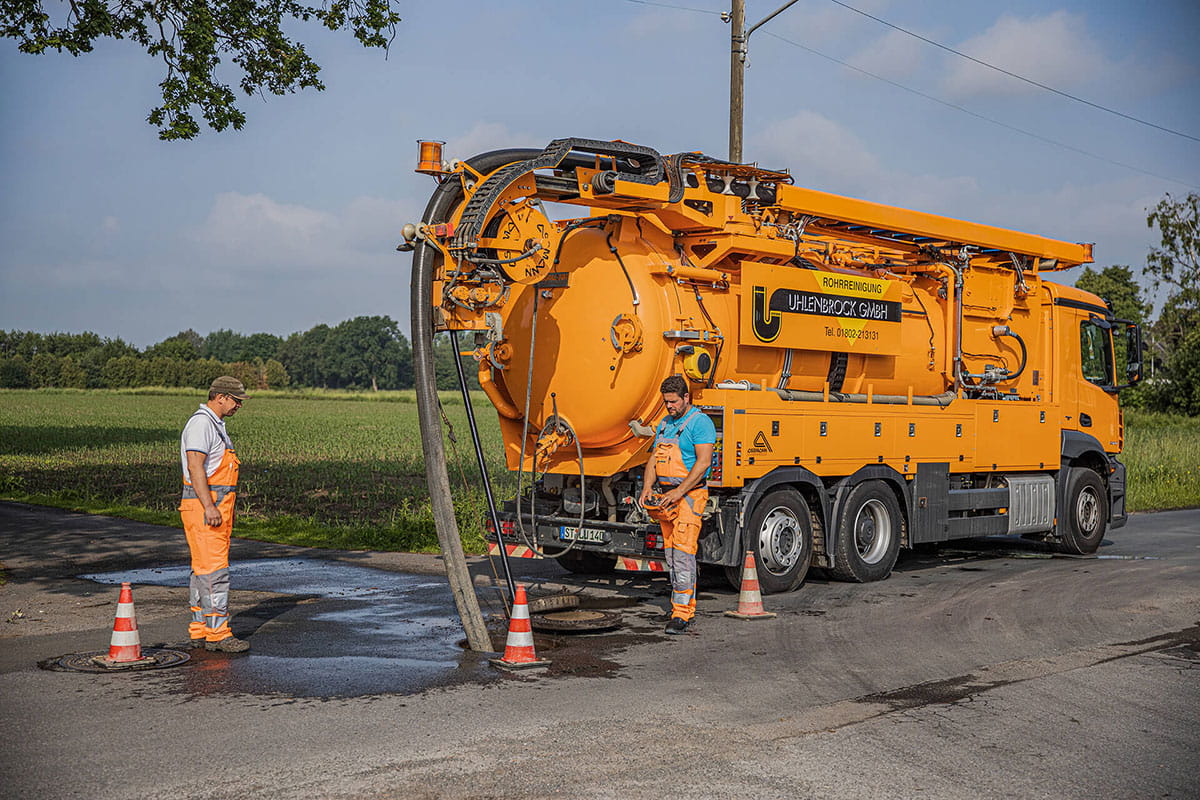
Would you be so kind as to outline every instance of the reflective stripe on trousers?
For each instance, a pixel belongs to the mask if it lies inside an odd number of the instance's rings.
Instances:
[[[230,635],[228,607],[229,581],[228,567],[201,576],[193,572],[190,577],[189,598],[192,614],[189,630],[190,638],[204,638],[210,641],[218,641]]]

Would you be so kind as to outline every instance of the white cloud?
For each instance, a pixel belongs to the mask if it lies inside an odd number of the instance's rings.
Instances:
[[[1146,211],[1161,198],[1162,182],[1142,176],[1092,183],[1071,183],[1002,193],[983,189],[974,177],[908,173],[887,164],[854,132],[815,112],[805,111],[767,127],[748,144],[753,158],[768,167],[790,166],[798,185],[1045,236],[1066,241],[1094,242],[1096,265],[1130,264],[1137,276],[1154,237],[1145,224]],[[1073,282],[1078,270],[1051,276],[1059,282]]]
[[[1145,262],[1145,255],[1155,235],[1145,224],[1146,210],[1161,198],[1161,183],[1151,178],[1135,176],[1117,180],[1085,184],[1071,183],[1045,190],[1002,194],[979,199],[978,208],[982,221],[1067,241],[1095,242],[1095,257],[1097,265],[1126,264],[1132,266],[1136,276]]]
[[[511,131],[505,124],[493,122],[477,122],[465,133],[461,136],[450,139],[444,147],[444,160],[449,163],[455,160],[467,159],[488,151],[512,147],[540,148],[545,145],[544,137],[518,131]]]
[[[1023,18],[1007,15],[1002,16],[986,31],[958,45],[955,49],[980,60],[1033,80],[1062,89],[1089,82],[1110,71],[1110,66],[1102,54],[1104,49],[1087,33],[1085,17],[1060,10],[1046,16]],[[1027,83],[957,56],[948,55],[948,71],[943,80],[943,90],[956,99],[984,95],[1015,95],[1044,91]]]
[[[921,66],[927,45],[912,37],[899,31],[891,30],[849,59],[850,64],[860,69],[894,80],[898,80],[912,74]]]
[[[204,252],[192,254],[214,265],[226,265],[241,270],[252,269],[268,273],[287,274],[333,270],[351,272],[365,268],[376,269],[394,260],[393,246],[399,239],[399,227],[417,217],[417,212],[408,204],[375,197],[358,197],[337,213],[277,201],[261,193],[248,195],[235,192],[224,192],[216,196],[206,220],[188,236]]]
[[[792,7],[769,22],[759,32],[772,31],[789,38],[795,38],[820,48],[820,44],[877,24],[850,10],[836,6],[824,0],[807,0]],[[890,4],[890,0],[858,0],[851,5],[865,12],[881,16]],[[764,10],[754,11],[747,9],[747,27],[756,24],[762,17],[757,14]]]
[[[974,178],[958,176],[948,178],[935,175],[912,175],[886,166],[853,131],[813,111],[803,111],[793,116],[770,125],[752,139],[750,151],[755,160],[769,167],[790,166],[798,184],[810,188],[925,210],[952,207],[959,199],[978,191]]]

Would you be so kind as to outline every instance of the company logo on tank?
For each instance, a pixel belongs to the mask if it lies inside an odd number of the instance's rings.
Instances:
[[[900,343],[896,324],[901,321],[900,285],[897,281],[752,263],[743,265],[743,293],[742,338],[745,343],[842,351],[868,351],[883,354],[898,354]]]

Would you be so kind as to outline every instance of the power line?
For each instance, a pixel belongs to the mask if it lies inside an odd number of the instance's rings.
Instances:
[[[1073,146],[1064,142],[1049,138],[987,116],[863,69],[765,29],[763,33],[814,55],[912,94],[980,120],[1045,143],[1127,170],[1192,189],[1200,188],[1193,183],[1162,175]],[[644,5],[651,5],[681,10],[716,15],[720,13],[708,10],[640,0],[625,0],[629,2]],[[858,10],[846,5],[851,10]]]
[[[883,25],[970,61],[1026,83],[1091,107],[1149,127],[1200,143],[1200,138],[1187,133],[1172,129],[1102,105],[1047,85],[976,58],[914,32],[889,22],[838,0],[829,0],[834,4],[873,20]]]
[[[1060,141],[1046,137],[975,112],[963,107],[865,70],[770,31],[764,31],[765,34],[817,56],[910,93],[981,120],[1070,151],[1151,177],[1193,189],[1200,188],[1181,180],[1157,174],[1126,163],[1107,158]]]
[[[653,2],[650,0],[625,0],[628,2],[646,6],[660,7],[664,8],[702,13],[718,16],[723,16],[722,12],[714,11],[710,10],[658,2]]]

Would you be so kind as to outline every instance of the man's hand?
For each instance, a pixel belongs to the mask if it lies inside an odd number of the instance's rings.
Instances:
[[[222,519],[222,515],[219,509],[215,506],[205,510],[204,520],[206,525],[210,527],[217,527],[221,525]]]
[[[639,506],[645,507],[652,493],[652,485],[648,484],[644,486],[639,499]]]
[[[678,504],[687,493],[681,490],[681,487],[676,487],[662,495],[662,505],[667,506]]]

